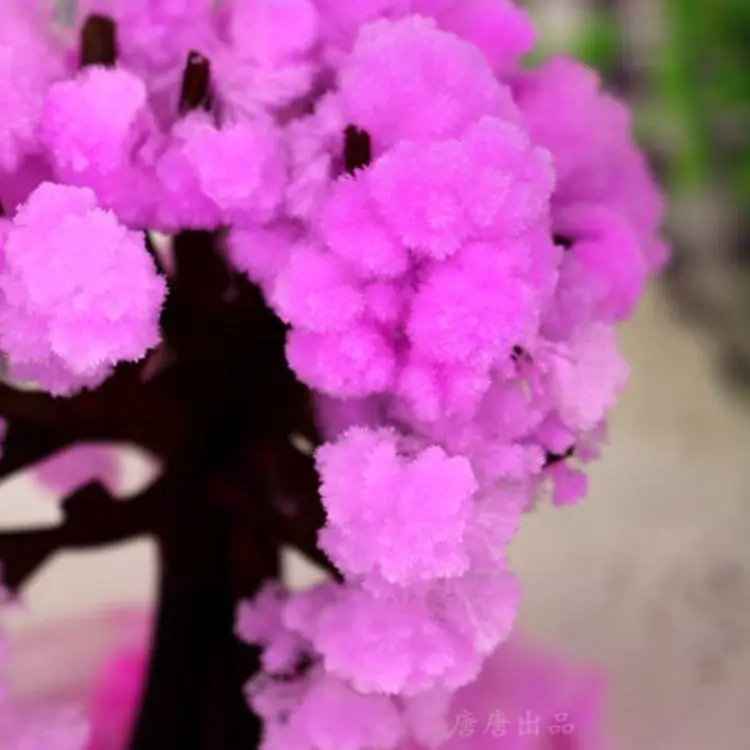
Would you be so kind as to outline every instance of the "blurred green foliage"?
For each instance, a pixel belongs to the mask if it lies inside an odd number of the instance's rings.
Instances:
[[[612,75],[617,67],[620,46],[619,41],[618,25],[612,21],[611,15],[599,9],[595,9],[588,14],[576,43],[575,53],[578,59],[597,68],[605,76]]]
[[[677,187],[714,176],[727,181],[744,205],[750,205],[750,1],[742,0],[663,0],[666,41],[662,61],[656,71],[655,94],[663,96],[668,115],[683,126],[686,138],[676,164]]]
[[[674,191],[689,189],[708,180],[717,179],[728,185],[742,206],[750,207],[750,0],[653,0],[653,21],[659,41],[655,48],[655,58],[646,66],[622,60],[623,8],[630,0],[597,1],[582,15],[583,21],[568,52],[599,69],[605,78],[613,78],[621,68],[638,68],[640,94],[647,92],[646,102],[639,99],[636,124],[647,142],[655,136],[668,146],[666,178]],[[638,29],[628,29],[628,33],[639,33]],[[655,29],[642,29],[650,35]]]
[[[661,183],[670,191],[668,224],[674,263],[666,277],[680,307],[707,326],[719,348],[723,370],[746,396],[750,397],[750,169],[750,0],[572,0],[574,15],[560,23],[561,0],[526,0],[532,11],[541,13],[542,58],[563,50],[598,69],[609,86],[631,101],[637,139],[648,151]]]

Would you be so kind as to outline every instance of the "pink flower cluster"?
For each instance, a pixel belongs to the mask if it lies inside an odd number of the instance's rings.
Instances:
[[[0,199],[9,215],[0,229],[0,346],[14,374],[59,395],[100,384],[118,362],[139,359],[159,341],[159,316],[169,286],[147,253],[144,230],[228,229],[229,258],[261,288],[269,305],[289,326],[286,357],[295,374],[316,394],[320,424],[328,441],[316,454],[327,521],[318,541],[345,581],[290,595],[273,585],[240,612],[239,634],[264,646],[267,675],[253,682],[250,703],[266,720],[265,750],[387,750],[443,741],[426,731],[458,700],[513,655],[503,643],[511,632],[520,594],[505,553],[522,517],[549,484],[556,504],[575,503],[586,491],[585,477],[575,463],[593,459],[604,436],[606,416],[626,381],[627,367],[618,352],[614,327],[632,313],[647,280],[668,257],[658,233],[664,207],[631,135],[626,109],[601,91],[595,75],[572,60],[554,59],[535,71],[520,64],[536,40],[529,15],[510,0],[122,0],[86,0],[79,12],[105,12],[118,23],[119,64],[82,69],[63,43],[55,47],[19,1],[0,20],[0,96],[10,116],[0,125]],[[179,82],[188,56],[211,60],[213,106],[178,113]]]
[[[593,74],[570,60],[554,60],[536,72],[517,65],[533,36],[525,14],[510,3],[378,3],[369,17],[328,2],[322,7],[324,57],[336,67],[335,85],[309,117],[293,124],[289,221],[232,236],[234,259],[264,290],[271,305],[291,327],[286,354],[298,376],[320,394],[320,416],[330,441],[316,453],[327,520],[318,542],[347,581],[292,595],[270,590],[240,613],[239,631],[247,640],[265,645],[268,676],[252,683],[252,706],[267,720],[266,748],[397,748],[417,729],[409,723],[415,706],[433,706],[427,725],[434,727],[454,694],[477,680],[486,664],[504,660],[503,642],[512,629],[519,593],[504,552],[524,513],[533,505],[543,484],[551,483],[556,504],[570,504],[586,494],[586,476],[573,464],[596,457],[608,414],[625,382],[628,370],[617,350],[614,326],[631,314],[649,276],[666,261],[666,248],[657,236],[663,208],[644,161],[631,140],[625,109],[599,90]],[[524,31],[502,48],[500,35],[488,56],[483,30],[513,23]],[[263,630],[255,607],[277,612]],[[344,156],[330,148],[347,125]],[[304,679],[279,679],[304,661]]]
[[[409,700],[400,715],[382,698],[353,693],[340,681],[328,675],[306,677],[304,682],[265,692],[259,710],[273,713],[287,706],[295,707],[284,730],[273,728],[289,749],[312,746],[320,750],[368,747],[391,746],[395,737],[398,750],[425,750],[439,742],[443,750],[603,750],[607,747],[601,735],[600,716],[607,694],[601,675],[585,666],[568,663],[513,637],[487,662],[477,682],[453,695],[446,707],[443,695]],[[43,706],[21,706],[9,696],[0,696],[0,743],[9,750],[126,750],[146,672],[146,647],[141,644],[120,650],[103,665],[88,694],[69,695],[65,703],[53,702]]]
[[[82,386],[99,386],[118,361],[137,360],[159,341],[159,313],[166,292],[164,280],[156,274],[153,262],[146,252],[142,235],[121,225],[115,214],[99,208],[93,190],[45,182],[40,185],[15,215],[5,238],[0,276],[0,346],[10,361],[14,376],[35,381],[54,394],[67,394]]]
[[[352,689],[352,685],[329,668],[328,661],[309,660],[310,636],[315,630],[326,600],[336,597],[330,586],[292,597],[272,583],[263,590],[254,605],[241,608],[237,627],[242,636],[264,645],[263,660],[270,676],[257,678],[248,688],[252,706],[266,722],[267,732],[264,747],[327,750],[359,750],[363,748],[419,750],[437,746],[449,750],[485,750],[496,746],[516,750],[553,750],[559,746],[579,750],[603,750],[606,746],[601,733],[601,714],[607,690],[600,676],[590,670],[560,661],[529,647],[514,636],[496,650],[471,684],[454,692],[438,688],[394,698],[380,692]],[[439,643],[425,620],[421,628],[400,620],[403,641],[396,652],[374,639],[356,654],[372,668],[380,660],[388,660],[392,674],[406,670],[406,654],[418,651],[424,664],[450,659],[449,645]],[[363,617],[374,617],[373,624],[382,627],[393,613],[368,611]],[[358,621],[349,625],[357,630]]]

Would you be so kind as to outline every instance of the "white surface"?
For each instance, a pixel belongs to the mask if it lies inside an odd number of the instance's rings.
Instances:
[[[609,666],[614,678],[613,722],[619,750],[748,750],[750,744],[750,426],[746,405],[733,400],[715,381],[712,370],[713,357],[708,344],[678,328],[656,300],[649,299],[622,339],[633,370],[631,385],[613,421],[610,447],[594,471],[589,501],[568,512],[541,512],[530,518],[515,545],[515,561],[525,581],[525,599],[522,624],[545,641]]]

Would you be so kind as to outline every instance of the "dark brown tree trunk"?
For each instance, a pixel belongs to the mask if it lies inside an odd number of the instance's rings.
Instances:
[[[190,475],[183,474],[177,487],[164,498],[164,517],[158,537],[161,568],[158,609],[153,632],[150,664],[141,707],[130,746],[131,750],[190,750],[253,750],[260,742],[260,722],[250,711],[244,698],[243,687],[251,672],[258,668],[257,653],[243,654],[244,648],[233,636],[237,593],[233,567],[233,549],[237,543],[235,521],[213,492],[193,475],[196,484],[190,485]],[[255,554],[255,570],[244,570],[243,593],[250,594],[277,571],[277,558],[271,547],[263,555]]]

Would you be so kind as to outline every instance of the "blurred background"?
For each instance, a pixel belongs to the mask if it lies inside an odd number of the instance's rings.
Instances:
[[[590,500],[564,516],[544,511],[531,520],[516,544],[517,560],[527,585],[524,625],[547,642],[607,666],[613,678],[612,730],[616,750],[739,750],[750,747],[750,512],[750,414],[747,400],[750,384],[750,2],[744,0],[528,0],[541,25],[542,57],[564,51],[598,68],[607,86],[631,103],[635,131],[669,196],[668,233],[673,246],[673,261],[632,322],[622,331],[622,343],[633,369],[630,387],[613,419],[610,447],[595,470]]]
[[[594,469],[589,500],[578,507],[563,511],[543,508],[529,517],[513,548],[514,562],[526,590],[520,626],[541,643],[603,666],[612,677],[611,723],[614,750],[748,750],[750,743],[750,437],[750,261],[750,0],[527,0],[540,21],[543,57],[564,50],[599,68],[608,85],[632,103],[636,131],[670,196],[669,230],[675,257],[663,279],[651,289],[634,320],[622,329],[622,345],[632,367],[631,384],[613,418],[608,450]],[[154,598],[154,554],[149,542],[141,541],[104,552],[60,556],[34,581],[24,607],[3,614],[15,643],[9,668],[20,696],[61,696],[85,681],[113,643],[142,639],[149,626],[142,609]],[[47,475],[15,478],[0,492],[0,524],[47,525],[58,521],[54,489],[82,478]],[[145,482],[151,468],[143,457],[130,451],[124,459],[96,453],[91,472],[105,477],[126,495]],[[313,573],[296,559],[288,568],[295,583],[309,581]]]
[[[599,69],[608,87],[630,102],[634,115],[634,128],[670,197],[669,231],[674,248],[673,262],[665,278],[667,290],[684,316],[709,330],[719,348],[718,363],[723,373],[744,387],[750,382],[750,275],[750,3],[745,0],[527,0],[539,20],[542,41],[539,57],[565,51]]]

